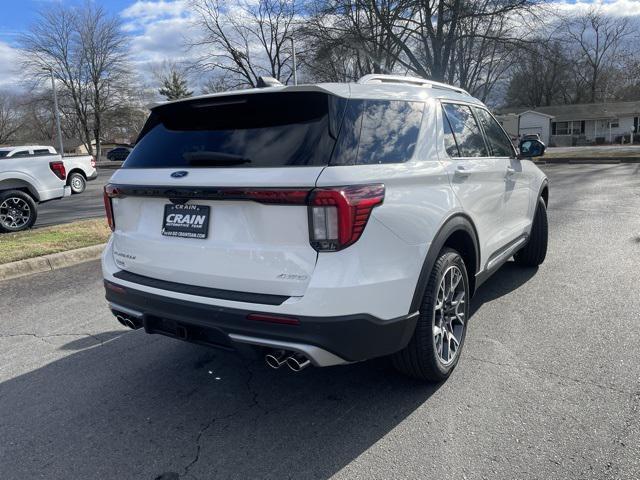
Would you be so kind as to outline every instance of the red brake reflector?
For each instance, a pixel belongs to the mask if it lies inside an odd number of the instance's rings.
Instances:
[[[299,325],[300,323],[299,319],[292,317],[288,317],[272,315],[252,313],[246,316],[248,320],[259,321],[271,323],[290,325]]]

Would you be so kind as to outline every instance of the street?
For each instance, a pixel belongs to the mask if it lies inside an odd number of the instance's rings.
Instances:
[[[398,376],[384,359],[325,369],[309,368],[300,373],[266,368],[262,360],[123,329],[107,310],[98,261],[0,283],[0,479],[212,479],[216,478],[325,479],[453,478],[460,479],[640,479],[640,164],[617,165],[557,165],[543,167],[550,180],[550,241],[546,262],[538,269],[522,269],[509,262],[477,291],[462,358],[452,377],[442,385],[429,385]],[[103,214],[99,191],[108,175],[90,183],[86,193],[41,207],[39,224],[61,222],[65,203],[76,202],[90,216]]]
[[[38,206],[38,218],[34,227],[39,227],[65,223],[81,219],[104,216],[103,188],[115,170],[113,169],[102,168],[98,170],[98,177],[94,180],[88,181],[86,189],[83,193],[45,203]]]

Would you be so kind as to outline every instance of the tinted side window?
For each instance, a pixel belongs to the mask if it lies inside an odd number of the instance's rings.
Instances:
[[[332,160],[332,165],[402,163],[410,159],[413,155],[419,134],[424,104],[420,102],[377,100],[349,100],[344,117],[339,135],[339,139]]]
[[[417,102],[393,101],[367,101],[362,122],[357,164],[364,164],[398,163],[407,161],[412,157],[417,141],[422,117],[423,103]]]
[[[483,127],[487,141],[491,150],[491,155],[499,157],[510,157],[514,155],[514,151],[510,140],[506,135],[496,120],[492,117],[490,113],[483,109],[478,108],[474,109],[479,120]]]
[[[443,121],[444,141],[445,145],[445,149],[447,153],[450,157],[459,157],[460,155],[456,141],[449,121],[446,114],[443,109],[442,115]]]
[[[445,111],[455,138],[461,157],[486,157],[488,154],[481,131],[469,107],[465,105],[448,104],[442,104]]]
[[[34,155],[37,156],[48,155],[52,155],[49,151],[48,149],[36,149],[38,150],[34,150]]]
[[[16,158],[25,157],[29,157],[30,155],[29,151],[27,150],[22,150],[14,153],[11,157]]]

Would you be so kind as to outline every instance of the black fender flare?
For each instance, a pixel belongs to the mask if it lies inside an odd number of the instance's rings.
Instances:
[[[463,231],[469,235],[472,239],[475,253],[476,265],[470,266],[469,277],[474,277],[479,270],[480,260],[480,252],[477,231],[471,219],[466,215],[462,213],[455,213],[446,220],[436,233],[430,246],[424,261],[413,296],[409,313],[415,312],[419,310],[427,285],[429,277],[440,252],[451,235],[458,231]]]

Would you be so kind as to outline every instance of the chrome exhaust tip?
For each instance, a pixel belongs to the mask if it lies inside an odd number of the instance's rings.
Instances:
[[[133,330],[139,329],[140,325],[135,322],[131,319],[126,316],[119,314],[116,317],[116,318],[120,324]]]
[[[298,372],[309,366],[311,362],[306,356],[299,354],[295,354],[290,356],[286,360],[287,365],[293,372]]]
[[[282,351],[276,351],[269,353],[265,355],[265,361],[268,366],[274,369],[279,369],[286,361],[287,356],[286,352],[281,350]]]

